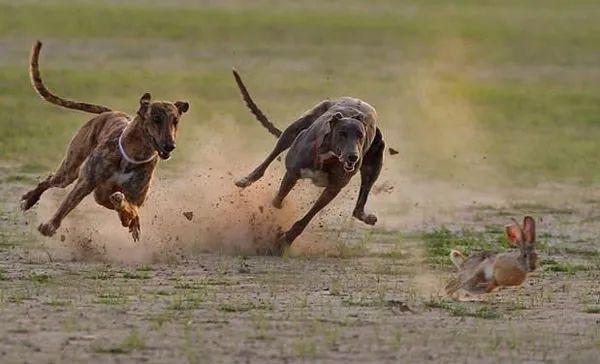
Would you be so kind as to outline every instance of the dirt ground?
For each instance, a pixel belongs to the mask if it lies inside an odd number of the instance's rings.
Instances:
[[[412,211],[398,214],[377,229],[368,229],[346,218],[324,218],[284,257],[260,256],[238,246],[226,250],[197,239],[195,245],[184,244],[173,236],[175,230],[185,235],[185,226],[202,226],[197,209],[191,222],[181,215],[168,230],[172,238],[133,244],[117,237],[86,240],[83,234],[44,241],[29,228],[39,217],[18,213],[15,198],[25,189],[22,182],[3,183],[2,199],[8,202],[2,216],[3,245],[0,254],[2,270],[0,277],[0,361],[5,362],[286,362],[426,362],[595,362],[600,351],[600,260],[597,249],[599,198],[565,186],[549,186],[534,193],[523,191],[528,200],[515,196],[505,203],[496,198],[486,201],[470,200],[451,209],[441,203],[423,207],[415,201]],[[433,264],[426,246],[436,239],[484,239],[498,233],[509,217],[536,211],[541,265],[521,288],[504,290],[482,297],[461,296],[458,301],[445,297],[441,288],[451,272],[447,258],[441,266]],[[373,208],[385,217],[386,200],[400,199],[403,191],[413,189],[408,182],[373,197]],[[414,191],[404,199],[411,201],[429,195],[426,183],[421,184],[422,191]],[[101,216],[92,204],[83,206],[84,215],[72,218],[83,224],[86,212]],[[462,200],[460,191],[444,197]],[[118,223],[114,220],[108,231],[118,231]],[[466,194],[476,198],[479,194],[472,190]],[[231,215],[217,208],[213,213]],[[538,200],[555,202],[541,206]],[[152,255],[140,254],[144,250],[154,251]]]
[[[600,354],[600,79],[600,6],[589,0],[525,2],[353,0],[335,1],[210,0],[192,1],[123,0],[98,3],[90,0],[0,1],[0,363],[187,362],[191,363],[368,362],[459,362],[469,363],[522,362],[599,362]],[[135,244],[113,213],[87,199],[65,219],[55,238],[42,238],[35,228],[52,214],[68,189],[48,191],[33,210],[24,214],[18,209],[18,197],[57,166],[72,135],[88,116],[49,105],[34,95],[27,73],[29,52],[35,39],[43,40],[42,74],[50,89],[63,96],[135,113],[140,95],[148,91],[157,99],[190,101],[191,108],[182,120],[172,160],[160,164],[142,213],[142,240]],[[376,108],[386,143],[400,153],[386,156],[385,166],[366,207],[380,218],[374,228],[350,218],[358,187],[358,177],[318,216],[282,258],[262,254],[277,233],[303,215],[320,191],[303,180],[277,211],[269,206],[283,172],[281,161],[275,162],[263,179],[242,192],[231,183],[262,159],[275,141],[256,122],[243,105],[231,75],[232,66],[240,71],[255,99],[277,126],[283,127],[322,99],[348,95],[362,98]],[[539,265],[522,287],[501,290],[481,297],[446,298],[442,288],[454,272],[448,256],[450,250],[509,249],[502,232],[505,224],[529,214],[537,220]]]

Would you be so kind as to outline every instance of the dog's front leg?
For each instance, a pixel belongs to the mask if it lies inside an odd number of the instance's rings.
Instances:
[[[127,200],[122,192],[115,192],[110,196],[110,200],[118,214],[123,226],[128,228],[133,237],[134,241],[139,241],[139,237],[141,229],[140,224],[139,216],[137,207]]]
[[[381,132],[377,128],[375,139],[363,159],[360,171],[361,173],[361,184],[358,199],[352,215],[359,220],[365,222],[366,224],[373,225],[377,222],[377,217],[373,214],[369,214],[365,213],[364,209],[368,196],[373,185],[379,176],[383,163],[383,157],[385,148],[385,144],[382,138]]]
[[[293,173],[286,171],[281,183],[279,190],[276,196],[273,201],[273,206],[279,209],[282,207],[282,203],[285,197],[286,197],[296,184],[298,180],[298,173]]]
[[[296,222],[283,236],[278,242],[278,249],[282,252],[286,247],[291,245],[294,240],[301,234],[315,215],[327,205],[339,194],[341,187],[337,186],[330,186],[325,188],[325,189],[315,203],[302,219]]]
[[[54,215],[48,222],[40,224],[38,229],[44,236],[52,236],[61,224],[64,217],[80,203],[82,199],[94,190],[95,184],[85,176],[80,176],[80,178],[72,190],[71,190]]]

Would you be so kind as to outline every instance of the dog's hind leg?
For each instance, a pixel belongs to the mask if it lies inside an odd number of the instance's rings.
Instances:
[[[369,194],[372,187],[379,175],[383,164],[383,160],[385,145],[380,131],[377,127],[375,138],[368,151],[363,159],[360,171],[361,173],[361,184],[358,199],[352,215],[359,220],[365,222],[366,224],[373,225],[377,222],[377,217],[373,214],[366,214],[364,208]]]
[[[27,211],[38,202],[42,194],[47,190],[54,187],[63,188],[69,186],[72,182],[76,180],[79,174],[79,169],[81,165],[85,160],[95,145],[90,141],[92,122],[88,122],[85,126],[80,129],[71,141],[68,147],[66,155],[56,172],[41,182],[33,189],[23,195],[21,199],[21,207],[23,211]]]
[[[277,156],[290,147],[300,132],[305,129],[311,126],[314,121],[331,107],[331,101],[323,101],[311,109],[285,129],[279,138],[274,149],[260,165],[247,176],[239,179],[235,181],[236,186],[244,188],[249,186],[263,176],[268,167]]]
[[[282,208],[282,203],[284,199],[294,187],[299,177],[297,174],[291,173],[287,171],[284,176],[281,183],[278,193],[273,201],[273,206],[277,208]]]
[[[282,250],[287,246],[289,246],[303,231],[316,214],[332,201],[337,196],[341,190],[341,186],[330,186],[325,188],[325,189],[311,208],[302,219],[298,220],[284,235],[279,242],[279,249]]]
[[[54,215],[48,222],[40,224],[38,229],[44,236],[52,236],[60,225],[65,216],[79,204],[83,198],[93,191],[95,186],[93,182],[82,175],[78,180],[73,189],[71,190]]]

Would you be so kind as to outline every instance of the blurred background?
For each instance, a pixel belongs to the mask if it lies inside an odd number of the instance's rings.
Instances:
[[[474,1],[326,1],[279,2],[275,1],[113,1],[101,5],[94,1],[0,1],[0,163],[9,178],[25,173],[44,173],[55,167],[73,133],[83,122],[81,113],[66,111],[40,100],[30,87],[27,70],[30,47],[35,39],[44,41],[40,69],[47,85],[58,94],[73,99],[103,104],[133,114],[142,93],[149,91],[156,99],[188,99],[193,107],[183,122],[174,161],[160,167],[168,172],[198,162],[191,153],[205,137],[203,126],[218,134],[233,126],[247,136],[246,149],[260,158],[274,142],[243,107],[229,69],[237,66],[258,103],[277,125],[283,127],[321,99],[349,95],[362,98],[377,108],[387,143],[401,153],[388,159],[388,168],[415,179],[443,181],[458,186],[532,187],[543,183],[564,183],[587,186],[600,182],[600,21],[600,10],[595,1]]]
[[[267,1],[257,0],[187,1],[0,0],[0,313],[0,362],[188,361],[192,362],[403,362],[595,362],[600,348],[600,187],[600,8],[598,0],[412,1],[372,0]],[[69,189],[49,191],[32,211],[24,214],[18,208],[19,196],[56,168],[72,135],[91,115],[59,108],[40,99],[31,88],[28,73],[29,50],[36,38],[44,42],[40,62],[42,75],[49,88],[63,97],[105,105],[134,115],[141,95],[149,91],[155,99],[191,101],[191,110],[183,117],[173,159],[161,163],[141,215],[143,240],[135,244],[112,211],[100,207],[89,197],[68,216],[53,239],[42,238],[35,227],[52,214]],[[274,140],[244,107],[230,71],[233,66],[239,70],[257,103],[281,129],[325,97],[356,96],[375,106],[387,144],[400,153],[386,156],[385,166],[366,207],[380,218],[375,228],[351,218],[360,179],[356,178],[308,227],[285,258],[260,255],[261,244],[267,247],[311,206],[320,190],[306,181],[299,183],[279,211],[269,207],[284,168],[276,161],[261,181],[240,192],[232,178],[248,173],[273,148]],[[508,250],[503,226],[528,214],[537,219],[539,266],[522,287],[458,301],[446,297],[443,288],[453,269],[449,251]]]

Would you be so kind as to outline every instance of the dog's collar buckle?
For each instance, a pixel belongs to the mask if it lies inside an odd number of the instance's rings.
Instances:
[[[123,136],[125,132],[126,128],[125,128],[119,137],[118,142],[119,150],[123,158],[124,159],[128,162],[134,164],[144,164],[149,162],[156,158],[157,154],[158,153],[155,153],[150,157],[146,159],[142,160],[136,160],[128,155],[125,150],[122,143]]]

